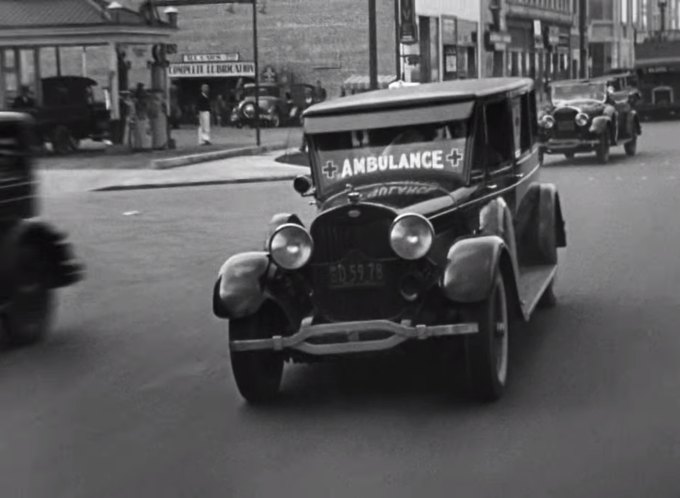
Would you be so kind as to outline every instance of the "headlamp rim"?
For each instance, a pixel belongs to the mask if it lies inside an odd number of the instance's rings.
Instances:
[[[308,264],[314,251],[314,241],[308,229],[300,224],[294,223],[283,223],[275,228],[269,237],[267,244],[267,251],[269,256],[274,263],[285,270],[293,271],[301,268]],[[290,228],[299,229],[307,236],[310,244],[310,255],[302,265],[296,268],[287,268],[283,266],[274,258],[271,245],[275,237],[282,231]]]
[[[421,258],[428,254],[432,247],[434,241],[435,231],[433,226],[431,222],[428,218],[421,214],[417,213],[402,213],[395,218],[390,225],[389,236],[390,247],[394,250],[392,243],[392,234],[395,227],[398,223],[405,219],[410,217],[414,217],[422,221],[424,221],[430,233],[432,241],[430,245],[425,253]],[[399,255],[400,258],[404,256]],[[414,259],[420,259],[419,257]]]

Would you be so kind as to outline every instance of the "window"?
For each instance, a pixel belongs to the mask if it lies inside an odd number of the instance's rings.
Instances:
[[[596,20],[613,20],[614,4],[614,0],[590,0],[590,15],[591,19]]]
[[[628,14],[629,0],[620,0],[621,4],[621,21],[624,25],[628,23]]]
[[[503,100],[498,102],[493,102],[486,104],[484,111],[486,126],[486,140],[483,144],[485,161],[484,162],[487,171],[492,173],[508,166],[512,163],[514,156],[514,143],[513,118],[508,100]],[[485,140],[482,133],[477,139]]]

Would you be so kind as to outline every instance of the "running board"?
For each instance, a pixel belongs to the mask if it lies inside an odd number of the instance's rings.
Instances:
[[[557,271],[557,264],[550,265],[536,265],[520,267],[519,272],[519,280],[518,285],[519,295],[525,317],[527,319],[531,316],[543,294],[555,276]]]

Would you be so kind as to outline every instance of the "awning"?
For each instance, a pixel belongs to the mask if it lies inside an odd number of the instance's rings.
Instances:
[[[370,90],[370,78],[366,75],[352,75],[344,81],[342,87],[347,91],[363,92]],[[393,82],[397,79],[395,75],[378,75],[378,89],[384,89],[388,88],[389,84]]]

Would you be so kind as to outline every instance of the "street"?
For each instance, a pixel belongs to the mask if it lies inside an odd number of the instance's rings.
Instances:
[[[259,410],[247,406],[236,391],[229,363],[226,323],[212,316],[211,292],[219,265],[232,253],[262,247],[266,224],[276,211],[296,211],[309,219],[313,209],[285,182],[47,196],[44,200],[45,216],[67,230],[88,269],[86,281],[61,291],[56,332],[44,343],[25,349],[0,352],[0,494],[3,498],[244,497],[563,497],[672,498],[680,493],[680,302],[679,225],[680,199],[680,122],[644,123],[637,156],[630,158],[617,146],[608,165],[598,165],[593,155],[579,156],[570,164],[557,156],[548,159],[541,178],[559,187],[567,226],[568,248],[560,253],[557,308],[540,312],[512,335],[510,385],[500,403],[484,406],[446,395],[420,366],[399,360],[347,367],[329,365],[287,366],[280,404]]]

